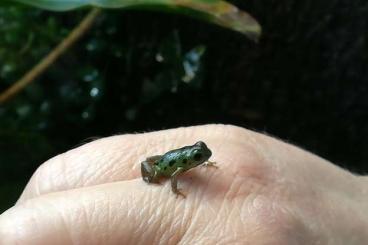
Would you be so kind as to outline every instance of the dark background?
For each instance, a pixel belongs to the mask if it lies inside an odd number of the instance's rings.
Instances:
[[[119,133],[137,132],[208,123],[230,123],[270,134],[302,147],[354,172],[363,174],[367,172],[368,94],[368,2],[356,0],[314,0],[302,1],[249,0],[232,2],[257,18],[263,27],[263,36],[258,45],[253,43],[240,34],[187,17],[156,12],[136,11],[105,11],[88,34],[59,60],[40,78],[14,99],[0,107],[0,212],[13,204],[32,173],[44,160],[87,141],[91,137],[101,137]],[[39,61],[45,55],[76,25],[88,11],[82,10],[65,13],[48,12],[19,6],[0,8],[0,89],[3,90]],[[183,69],[183,64],[190,65],[194,75],[184,82],[182,78],[190,74]]]

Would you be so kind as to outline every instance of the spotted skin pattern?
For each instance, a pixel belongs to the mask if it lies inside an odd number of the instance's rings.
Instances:
[[[172,190],[175,194],[185,196],[177,189],[177,176],[185,172],[206,162],[206,165],[213,165],[214,163],[208,161],[212,154],[211,150],[207,146],[204,142],[200,141],[191,146],[187,146],[177,149],[168,152],[163,155],[159,155],[150,157],[141,163],[141,172],[143,180],[148,183],[158,183],[159,179],[164,178],[170,178]]]

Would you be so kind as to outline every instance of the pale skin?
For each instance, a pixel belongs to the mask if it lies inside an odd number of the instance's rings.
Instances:
[[[206,125],[196,127],[182,128],[135,135],[123,135],[100,139],[55,157],[43,164],[34,174],[15,205],[0,216],[0,244],[54,244],[225,244],[276,245],[300,244],[313,245],[355,245],[368,244],[368,177],[355,175],[303,150],[270,137],[238,127],[222,125]],[[190,144],[199,140],[205,141],[213,154],[211,158],[217,163],[218,168],[195,168],[180,175],[178,180],[179,188],[185,189],[186,198],[178,198],[172,193],[170,181],[164,181],[162,185],[146,184],[140,176],[140,162],[148,157]]]

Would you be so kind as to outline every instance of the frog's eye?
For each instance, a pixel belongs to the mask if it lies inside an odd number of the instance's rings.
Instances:
[[[193,157],[194,160],[197,161],[201,160],[202,156],[202,154],[198,151],[196,151]]]

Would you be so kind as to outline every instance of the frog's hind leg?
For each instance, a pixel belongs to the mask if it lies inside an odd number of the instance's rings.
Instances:
[[[153,156],[146,159],[145,161],[141,162],[141,174],[144,181],[148,183],[157,183],[158,181],[158,174],[156,170],[153,166],[155,162],[161,158],[163,156],[158,155],[157,156]]]
[[[150,183],[152,182],[153,178],[153,174],[152,174],[154,170],[152,166],[149,162],[143,161],[145,162],[141,162],[141,172],[142,178],[145,182]]]
[[[145,161],[150,163],[153,164],[155,164],[153,163],[161,159],[162,157],[162,155],[156,155],[154,156],[148,157]]]

